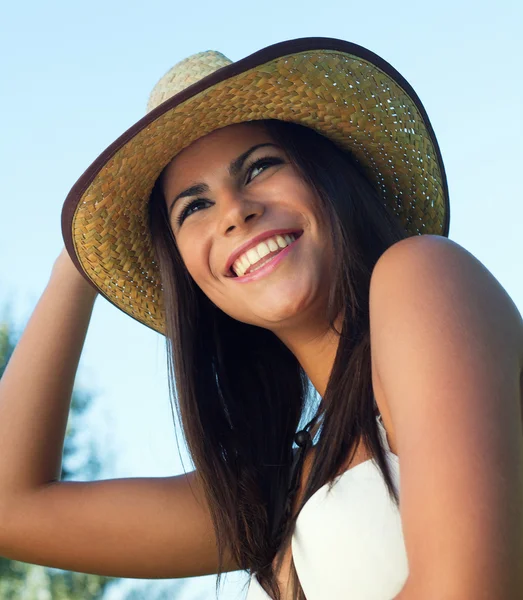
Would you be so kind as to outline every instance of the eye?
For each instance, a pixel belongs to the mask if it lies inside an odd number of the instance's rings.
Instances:
[[[202,199],[194,199],[186,204],[176,219],[178,226],[180,226],[187,217],[192,213],[191,209],[209,201]]]
[[[272,157],[263,157],[256,160],[249,166],[247,168],[246,184],[249,183],[262,172],[271,166],[284,163],[284,159],[274,156]],[[181,226],[184,220],[204,204],[209,203],[209,201],[201,198],[197,198],[187,203],[176,218],[177,226]]]
[[[278,157],[264,157],[255,161],[248,167],[247,174],[247,179],[246,183],[248,183],[268,167],[278,164],[283,164],[284,160]]]

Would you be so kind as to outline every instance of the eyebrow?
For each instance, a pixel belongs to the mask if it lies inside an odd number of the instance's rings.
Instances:
[[[233,177],[238,175],[242,168],[247,158],[256,150],[260,148],[269,146],[278,147],[276,144],[270,143],[262,143],[253,146],[230,163],[228,170],[229,174]],[[168,210],[168,216],[170,217],[172,210],[178,199],[198,195],[209,191],[209,186],[204,183],[197,183],[178,194],[173,200]]]

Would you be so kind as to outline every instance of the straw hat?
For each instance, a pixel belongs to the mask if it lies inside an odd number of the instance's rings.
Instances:
[[[174,156],[197,139],[219,128],[235,123],[264,119],[292,121],[312,128],[350,150],[380,191],[385,202],[404,226],[409,235],[426,234],[448,235],[450,214],[446,176],[438,143],[423,105],[410,84],[387,62],[369,50],[349,42],[327,38],[305,38],[272,45],[234,63],[218,52],[210,51],[198,53],[176,64],[153,88],[147,107],[148,113],[107,148],[82,175],[68,195],[62,208],[62,229],[65,245],[79,271],[106,299],[135,319],[160,333],[165,334],[165,319],[161,281],[147,224],[147,204],[155,181]]]

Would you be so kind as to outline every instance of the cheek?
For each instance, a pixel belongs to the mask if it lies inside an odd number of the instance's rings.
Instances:
[[[202,291],[213,303],[217,304],[217,299],[216,279],[210,269],[209,262],[209,256],[204,247],[192,245],[191,249],[186,249],[180,252],[182,259],[189,274],[195,283]]]
[[[230,290],[225,293],[210,270],[209,263],[209,257],[204,247],[197,247],[193,245],[190,249],[185,247],[180,253],[182,259],[189,274],[195,283],[213,304],[228,314],[233,310],[236,303],[230,296]]]
[[[187,270],[190,275],[199,286],[202,283],[204,278],[204,274],[203,263],[198,258],[195,251],[194,251],[181,255],[181,256]]]
[[[320,223],[322,222],[323,210],[322,202],[316,191],[310,187],[307,183],[297,177],[296,177],[292,183],[291,192],[289,195],[290,198],[295,198],[294,203],[296,208],[300,208],[307,214]]]
[[[184,235],[178,238],[177,243],[179,253],[184,264],[190,275],[197,281],[202,278],[205,273],[209,273],[209,260],[206,243],[199,240],[200,237],[195,230],[192,235],[184,232]],[[198,239],[198,243],[194,242]]]

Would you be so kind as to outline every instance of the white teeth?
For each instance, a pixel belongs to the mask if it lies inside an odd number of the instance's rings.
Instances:
[[[262,258],[270,253],[270,252],[269,248],[267,244],[262,242],[256,248],[260,258]]]
[[[260,257],[256,249],[257,248],[252,248],[246,252],[246,255],[251,265],[255,264],[260,258]]]
[[[296,239],[294,234],[286,234],[282,235],[276,235],[259,243],[255,248],[251,248],[237,259],[233,264],[233,271],[239,276],[243,276],[249,267],[256,264],[262,259],[271,253],[275,252],[286,247]]]
[[[288,244],[282,236],[278,235],[276,235],[275,238],[280,248],[285,248]]]
[[[276,251],[278,249],[278,245],[272,238],[270,239],[269,239],[267,243],[270,250],[272,252]]]

